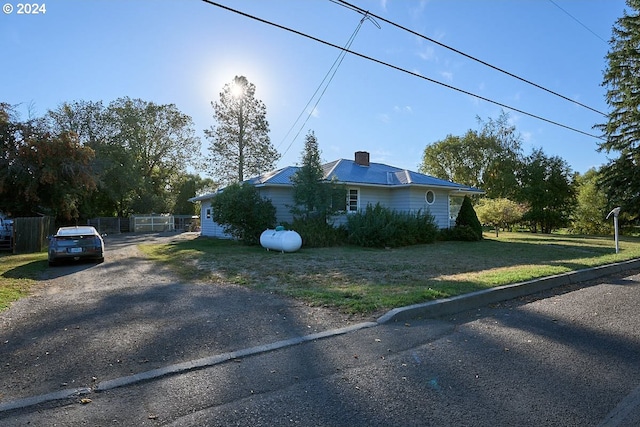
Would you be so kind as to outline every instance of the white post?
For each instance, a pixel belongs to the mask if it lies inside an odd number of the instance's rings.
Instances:
[[[618,221],[618,215],[614,215],[614,230],[615,240],[616,254],[620,253],[619,252],[619,248]]]
[[[614,230],[615,242],[616,254],[620,253],[619,252],[619,243],[618,222],[618,217],[621,209],[620,207],[616,207],[607,215],[606,219],[608,219],[613,213],[614,219]]]

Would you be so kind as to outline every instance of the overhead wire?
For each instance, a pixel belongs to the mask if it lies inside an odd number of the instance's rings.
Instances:
[[[602,136],[595,135],[572,127],[517,108],[508,105],[473,93],[422,75],[383,61],[343,47],[291,28],[264,19],[238,10],[211,0],[202,0],[203,2],[266,24],[292,33],[331,47],[335,48],[359,57],[379,64],[444,87],[493,104],[505,108],[559,127],[597,139],[604,140]],[[371,14],[375,19],[381,19],[375,15]]]
[[[408,28],[367,11],[365,12],[379,20],[387,23],[395,27],[411,33],[411,34],[435,44],[495,70],[542,90],[587,109],[607,117],[607,114],[580,102],[563,95],[536,83],[505,70],[457,49],[435,40]],[[364,10],[343,0],[330,0],[331,2],[342,5],[350,9],[364,14]]]
[[[306,111],[308,112],[306,119],[304,121],[282,155],[283,156],[286,154],[316,109],[325,92],[332,81],[346,54],[346,50],[341,50],[336,59],[311,97],[286,134],[276,148],[279,148],[282,143],[286,140],[298,122]],[[356,37],[364,22],[369,18],[365,15],[361,20],[345,45],[345,49],[349,49]],[[320,90],[321,88],[322,90],[315,103],[312,109],[307,109]],[[373,20],[372,22],[379,27]]]
[[[608,45],[608,42],[601,37],[596,32],[591,29],[578,19],[575,17],[570,13],[559,5],[554,1],[553,0],[549,0],[549,2],[556,6],[559,9],[591,33],[603,42]]]

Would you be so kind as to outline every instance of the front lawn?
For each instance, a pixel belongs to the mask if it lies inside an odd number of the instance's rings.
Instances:
[[[31,254],[15,255],[7,253],[0,254],[0,311],[6,309],[11,302],[15,301],[24,296],[28,295],[31,287],[37,283],[37,279],[47,267],[47,252]]]
[[[167,263],[184,279],[213,284],[230,283],[301,299],[312,305],[323,305],[337,308],[345,312],[367,314],[407,305],[478,290],[640,257],[640,239],[622,237],[620,243],[621,253],[615,254],[613,237],[591,237],[564,235],[546,235],[526,233],[502,233],[497,239],[487,232],[483,242],[446,242],[393,249],[367,249],[351,246],[302,250],[292,253],[269,252],[258,246],[248,247],[232,241],[201,238],[162,245],[141,245],[141,249],[152,259]]]

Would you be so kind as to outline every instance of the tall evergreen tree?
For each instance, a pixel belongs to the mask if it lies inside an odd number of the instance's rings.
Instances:
[[[599,149],[608,153],[615,152],[619,155],[601,169],[602,178],[601,184],[607,193],[610,206],[621,206],[625,213],[637,212],[631,216],[637,216],[640,211],[640,51],[640,0],[627,0],[627,5],[630,10],[626,10],[613,27],[609,53],[607,55],[608,64],[604,74],[603,85],[607,88],[606,101],[611,108],[607,123],[598,126],[602,131],[607,140],[599,145]]]
[[[218,182],[225,184],[243,181],[246,177],[259,174],[272,169],[279,158],[279,154],[270,142],[268,122],[266,118],[266,107],[263,102],[255,98],[255,85],[251,83],[243,76],[236,76],[232,82],[225,85],[221,93],[219,102],[212,102],[216,124],[209,129],[205,130],[205,134],[210,141],[210,149],[209,169]]]
[[[291,212],[305,220],[313,218],[325,223],[329,215],[345,207],[346,191],[343,187],[335,183],[324,180],[324,174],[321,162],[318,141],[313,132],[309,132],[306,137],[304,150],[302,154],[302,166],[292,178],[294,192],[293,196],[295,205]]]

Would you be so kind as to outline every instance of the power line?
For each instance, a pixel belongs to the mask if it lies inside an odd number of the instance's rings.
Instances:
[[[341,50],[338,56],[309,100],[284,137],[282,141],[277,148],[285,141],[306,110],[309,111],[306,118],[282,155],[283,156],[287,153],[298,136],[317,107],[321,99],[334,77],[346,54],[346,50]],[[365,15],[360,21],[358,25],[345,45],[345,49],[349,49],[365,20],[369,19],[379,28],[378,24]],[[308,110],[309,106],[320,90],[324,84],[324,86],[312,109]]]
[[[570,17],[580,25],[606,44],[608,44],[606,40],[605,40],[579,20],[568,12],[568,11],[564,9],[555,2],[552,0],[548,0],[559,9]]]
[[[249,18],[275,27],[295,34],[343,51],[393,69],[447,88],[476,98],[522,114],[593,138],[604,140],[604,138],[542,117],[508,105],[490,99],[453,86],[427,77],[400,67],[377,59],[339,46],[310,35],[258,17],[249,14],[209,0],[201,0],[206,3]],[[377,16],[371,15],[377,18]]]
[[[362,9],[343,0],[331,0],[332,2],[341,4],[350,9],[362,13],[367,13],[373,17],[412,34],[465,57],[507,75],[542,90],[587,109],[600,114],[606,117],[607,114],[547,88],[507,71],[461,51],[417,32],[408,28]]]

